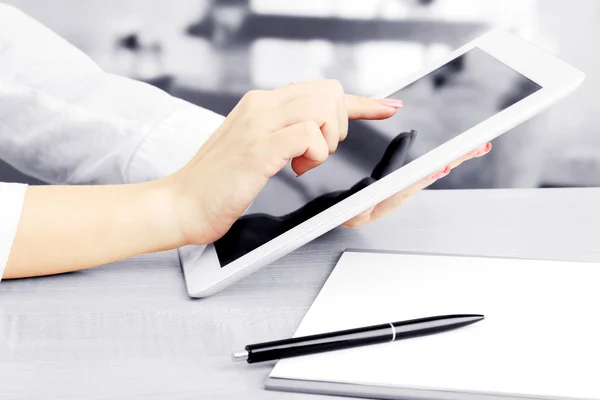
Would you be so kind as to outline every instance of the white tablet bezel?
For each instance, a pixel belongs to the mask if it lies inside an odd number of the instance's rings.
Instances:
[[[213,294],[281,257],[357,215],[474,149],[499,136],[544,109],[576,88],[584,79],[585,74],[534,45],[504,31],[491,31],[443,57],[434,64],[397,82],[376,98],[384,98],[476,47],[484,51],[541,86],[540,90],[450,140],[350,197],[232,262],[224,267],[220,265],[214,246],[185,246],[178,250],[185,277],[189,297],[205,297]]]

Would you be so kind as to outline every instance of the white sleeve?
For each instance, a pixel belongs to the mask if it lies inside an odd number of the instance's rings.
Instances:
[[[83,53],[42,25],[11,6],[0,3],[0,124],[0,158],[26,174],[50,183],[60,184],[101,183],[129,183],[155,179],[175,171],[184,165],[223,121],[224,117],[176,98],[150,85],[104,72]]]
[[[0,281],[7,263],[11,247],[15,236],[19,221],[24,198],[27,185],[14,183],[0,183]]]
[[[129,183],[155,179],[176,171],[186,163],[209,136],[223,121],[224,117],[173,97],[155,87],[129,79],[105,73],[83,53],[43,26],[16,9],[0,2],[0,158],[27,174],[49,183],[62,184],[101,183]],[[21,214],[26,185],[0,183],[0,279],[5,268]]]

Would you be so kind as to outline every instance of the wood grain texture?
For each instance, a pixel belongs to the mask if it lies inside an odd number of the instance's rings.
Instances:
[[[175,252],[146,255],[83,272],[40,278],[0,282],[0,399],[252,399],[294,399],[308,396],[270,392],[263,390],[265,380],[273,364],[258,365],[234,364],[230,361],[230,352],[249,343],[287,337],[293,333],[344,249],[357,248],[560,259],[600,262],[600,214],[597,210],[600,203],[600,189],[548,189],[530,190],[424,191],[390,217],[359,230],[336,229],[215,296],[200,301],[187,298],[181,272]]]

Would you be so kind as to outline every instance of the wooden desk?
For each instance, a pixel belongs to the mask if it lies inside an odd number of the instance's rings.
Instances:
[[[263,391],[263,385],[272,365],[232,364],[229,352],[251,342],[287,337],[292,334],[332,269],[342,250],[348,247],[600,261],[600,189],[548,189],[540,190],[457,191],[453,192],[428,191],[420,194],[391,217],[359,230],[337,229],[214,297],[202,300],[191,300],[186,296],[182,275],[174,252],[149,255],[83,272],[59,276],[0,283],[0,398],[5,399],[232,399],[306,399],[310,396]],[[314,400],[327,397],[311,396]]]

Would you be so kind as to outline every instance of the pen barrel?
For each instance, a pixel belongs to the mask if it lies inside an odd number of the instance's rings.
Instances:
[[[301,337],[245,346],[248,352],[248,363],[260,362],[299,356],[349,348],[380,343],[391,342],[395,335],[391,324],[382,324],[373,326],[346,330],[332,333],[327,333]]]

